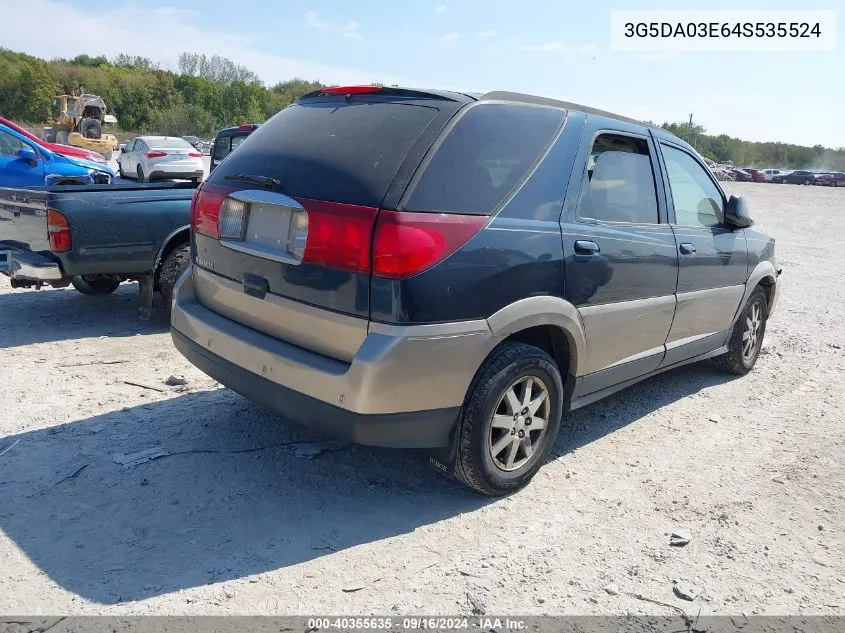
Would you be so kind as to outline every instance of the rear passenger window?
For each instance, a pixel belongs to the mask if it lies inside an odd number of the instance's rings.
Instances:
[[[578,218],[606,222],[639,223],[658,223],[658,209],[653,171],[647,140],[623,135],[601,134],[595,139],[588,161],[587,180],[581,199],[578,214]]]
[[[722,195],[705,170],[695,159],[686,152],[666,145],[660,144],[665,163],[675,212],[675,221],[677,225],[710,227],[719,224],[719,214],[723,206]]]
[[[414,211],[454,212],[473,214],[489,214],[513,191],[550,143],[563,123],[565,112],[554,108],[509,104],[483,104],[469,108],[439,146],[414,187],[405,208]]]
[[[229,149],[230,137],[226,136],[218,137],[215,143],[214,150],[213,158],[216,160],[222,160],[229,153]]]

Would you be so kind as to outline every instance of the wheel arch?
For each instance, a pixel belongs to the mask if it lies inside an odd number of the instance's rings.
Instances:
[[[766,260],[758,263],[750,275],[745,285],[745,292],[733,318],[732,325],[735,324],[753,291],[758,285],[766,291],[769,313],[773,306],[775,287],[778,277],[778,273],[773,262]]]
[[[158,286],[158,276],[163,262],[171,252],[181,245],[189,243],[190,239],[190,225],[185,225],[174,230],[166,237],[158,253],[154,264],[153,271],[155,279],[155,285]]]
[[[515,340],[532,344],[551,353],[560,368],[563,376],[567,373],[579,377],[585,364],[586,338],[582,321],[578,312],[574,305],[558,297],[538,296],[520,300],[501,309],[487,319],[489,327],[495,338],[503,340]]]

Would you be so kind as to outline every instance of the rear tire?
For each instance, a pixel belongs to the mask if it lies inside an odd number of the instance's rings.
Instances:
[[[728,353],[714,358],[714,364],[723,371],[736,375],[744,375],[751,371],[758,359],[763,342],[766,327],[768,306],[767,295],[763,288],[758,286],[752,292],[739,318],[734,326],[731,336],[728,342]]]
[[[188,244],[182,244],[171,251],[161,264],[159,272],[158,285],[159,290],[165,303],[165,308],[169,314],[171,308],[175,285],[179,278],[190,265],[190,248]]]
[[[495,349],[481,366],[468,391],[460,420],[456,472],[458,478],[479,493],[491,496],[505,495],[524,487],[546,462],[556,439],[562,412],[563,389],[560,371],[551,357],[541,349],[522,343],[506,342]]]
[[[137,168],[136,173],[138,182],[143,183],[144,183],[148,182],[141,166],[139,165]]]
[[[109,275],[84,275],[82,276],[76,276],[72,278],[71,283],[76,290],[85,295],[107,295],[116,291],[120,284],[119,279]]]

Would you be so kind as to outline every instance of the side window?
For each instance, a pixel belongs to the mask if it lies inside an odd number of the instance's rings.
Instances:
[[[405,206],[406,210],[490,214],[514,189],[548,146],[562,125],[565,113],[559,109],[511,104],[484,104],[470,107],[458,121],[439,146],[414,187]]]
[[[213,157],[216,160],[222,160],[229,153],[229,149],[230,137],[226,136],[219,136],[215,142]]]
[[[136,139],[134,140],[133,140],[127,145],[126,150],[127,153],[134,151],[138,141]]]
[[[710,178],[704,168],[688,153],[673,147],[661,144],[661,149],[666,165],[668,178],[675,211],[675,221],[677,225],[710,227],[719,224],[719,215],[723,207],[722,194]]]
[[[588,159],[587,181],[583,191],[578,212],[578,218],[605,222],[646,223],[657,224],[659,220],[655,183],[648,144],[645,139],[608,133],[599,135],[595,140]]]
[[[18,152],[26,146],[24,143],[14,136],[4,131],[0,131],[0,155],[7,156],[17,156]]]
[[[244,135],[239,135],[231,137],[231,151],[234,151],[247,137]]]

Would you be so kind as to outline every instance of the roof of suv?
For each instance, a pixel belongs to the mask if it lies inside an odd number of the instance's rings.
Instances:
[[[395,86],[384,86],[377,92],[391,96],[417,98],[424,98],[445,99],[467,103],[473,101],[503,101],[553,106],[582,113],[595,115],[644,126],[648,128],[665,132],[662,128],[650,123],[582,105],[560,100],[521,93],[505,91],[493,91],[485,93],[463,92],[448,90],[438,90],[402,88]],[[330,96],[321,89],[304,95],[300,99],[316,98],[322,96]]]

